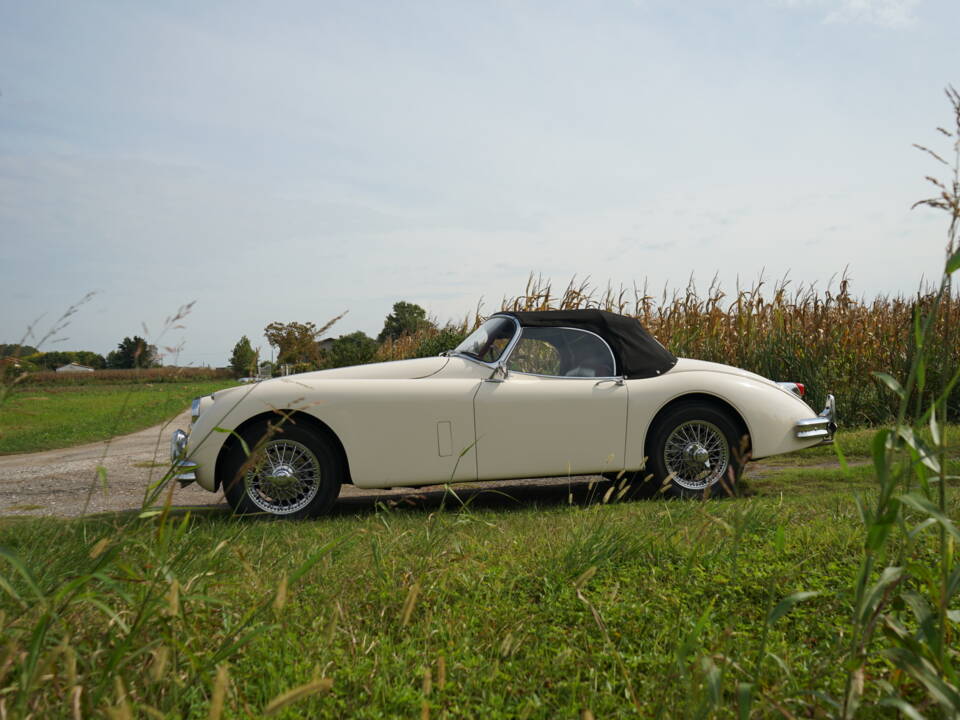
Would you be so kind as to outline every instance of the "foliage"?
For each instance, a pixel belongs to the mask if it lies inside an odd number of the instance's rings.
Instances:
[[[435,356],[460,344],[468,333],[466,321],[461,326],[449,325],[442,328],[427,326],[414,333],[401,336],[394,340],[388,340],[382,343],[377,351],[375,358],[380,361],[387,361],[411,358]]]
[[[371,338],[361,331],[340,336],[328,346],[324,353],[323,362],[323,367],[334,368],[362,364],[371,362],[379,346],[376,340]]]
[[[16,343],[10,344],[0,343],[0,358],[12,357],[23,358],[40,352],[36,347]]]
[[[928,148],[917,146],[950,170],[946,182],[928,176],[937,194],[916,204],[946,211],[949,218],[945,265],[939,289],[928,304],[915,309],[909,369],[898,378],[889,373],[876,373],[877,380],[890,392],[898,411],[892,425],[875,433],[872,446],[877,488],[876,496],[858,501],[864,536],[859,570],[853,584],[853,609],[845,689],[835,700],[841,718],[853,718],[868,700],[872,684],[882,707],[893,708],[911,718],[934,715],[946,718],[960,718],[960,657],[956,642],[957,624],[960,619],[960,568],[955,551],[960,534],[953,519],[957,516],[955,497],[949,497],[958,473],[947,464],[957,445],[947,440],[946,423],[950,393],[960,382],[960,368],[947,375],[930,371],[939,358],[931,354],[932,342],[940,331],[954,273],[960,266],[960,93],[950,87],[947,92],[954,114],[953,130],[937,129],[950,139],[952,164]],[[881,683],[873,677],[879,660],[897,670]],[[921,435],[929,427],[929,438]]]
[[[414,352],[414,357],[426,357],[435,356],[445,351],[455,348],[465,339],[467,334],[461,327],[447,326],[433,333],[424,335],[418,343]]]
[[[158,365],[159,359],[156,346],[150,344],[142,337],[136,335],[132,337],[125,337],[118,345],[117,349],[109,353],[106,358],[106,367],[110,369],[152,368]]]
[[[386,317],[383,328],[377,338],[377,342],[384,342],[388,340],[395,340],[404,335],[416,333],[433,324],[427,317],[425,309],[418,305],[404,301],[398,301],[393,306],[392,312]]]
[[[0,380],[6,388],[12,384],[28,377],[28,373],[32,373],[38,370],[37,366],[28,360],[19,358],[15,356],[0,358]]]
[[[253,348],[247,336],[243,335],[233,348],[232,354],[230,360],[230,366],[236,377],[253,376],[257,374],[258,368],[258,353]]]
[[[320,366],[321,356],[318,341],[325,333],[331,327],[347,313],[343,312],[318,328],[313,322],[291,322],[285,323],[273,322],[265,327],[264,334],[270,345],[278,349],[276,364],[308,364],[314,369]]]
[[[34,353],[26,358],[41,370],[53,370],[71,363],[75,363],[99,370],[106,368],[106,361],[102,355],[89,351],[51,351]]]

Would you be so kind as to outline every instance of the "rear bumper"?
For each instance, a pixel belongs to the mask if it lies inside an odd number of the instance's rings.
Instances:
[[[794,427],[795,438],[802,440],[819,439],[823,445],[832,442],[837,428],[836,417],[836,404],[833,394],[827,396],[825,408],[817,417],[799,420]]]

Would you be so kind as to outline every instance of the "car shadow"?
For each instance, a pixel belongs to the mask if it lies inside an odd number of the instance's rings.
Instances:
[[[508,480],[466,484],[429,486],[421,488],[397,488],[385,490],[367,490],[345,485],[331,510],[324,517],[362,516],[387,509],[429,512],[457,512],[466,507],[472,510],[484,509],[506,511],[569,505],[579,506],[659,498],[660,494],[649,484],[630,491],[629,499],[621,497],[622,483],[600,476],[577,476],[569,478],[551,478]],[[168,509],[169,516],[181,517],[188,512],[195,517],[211,519],[231,517],[233,511],[226,502],[205,505],[175,504]],[[134,517],[140,514],[141,510],[90,514],[86,518]],[[248,515],[247,520],[273,520],[277,518],[264,515]],[[151,512],[156,513],[162,508],[156,507]]]
[[[617,499],[619,484],[615,481],[599,476],[579,476],[574,478],[527,479],[419,488],[407,488],[388,491],[362,491],[351,487],[343,489],[330,514],[335,516],[354,515],[374,512],[382,508],[432,511],[441,510],[457,512],[463,507],[474,509],[510,510],[565,505],[577,505],[582,506],[607,502]],[[637,493],[632,497],[643,497],[648,493]],[[649,492],[651,497],[657,493]]]

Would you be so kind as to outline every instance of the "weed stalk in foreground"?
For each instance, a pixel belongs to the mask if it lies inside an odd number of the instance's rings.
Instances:
[[[938,709],[941,717],[960,718],[960,678],[958,674],[955,623],[960,621],[960,611],[953,609],[960,586],[960,566],[954,567],[955,544],[960,534],[947,512],[948,477],[946,461],[949,444],[944,432],[949,396],[960,380],[956,353],[941,385],[933,387],[929,384],[930,348],[944,298],[950,298],[952,274],[960,268],[957,232],[960,221],[960,93],[950,86],[946,92],[953,110],[953,130],[937,129],[951,141],[952,161],[948,161],[929,148],[916,146],[949,169],[950,176],[945,182],[928,176],[938,194],[914,204],[942,210],[949,214],[946,260],[938,292],[924,314],[918,307],[913,322],[915,349],[906,379],[902,381],[887,373],[876,373],[877,378],[896,396],[899,407],[894,425],[878,431],[873,440],[873,455],[878,491],[874,506],[859,502],[866,533],[861,564],[854,588],[853,629],[844,698],[840,703],[840,717],[853,719],[864,700],[869,681],[868,666],[877,651],[897,668],[893,681],[877,680],[878,705],[894,708],[913,719]],[[912,397],[932,396],[929,406],[908,422]],[[921,543],[927,533],[936,532],[936,553],[924,552]],[[921,429],[930,429],[931,444],[921,439]]]

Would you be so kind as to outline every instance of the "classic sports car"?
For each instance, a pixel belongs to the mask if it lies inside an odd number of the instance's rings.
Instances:
[[[503,312],[493,315],[457,347],[439,356],[310,372],[223,390],[193,401],[191,432],[175,431],[170,448],[178,479],[185,484],[195,481],[211,492],[222,490],[237,513],[262,513],[287,517],[315,516],[331,508],[343,482],[366,488],[427,485],[449,482],[594,474],[623,475],[650,480],[672,495],[697,497],[732,486],[746,457],[760,458],[831,442],[836,428],[834,396],[818,416],[801,398],[804,387],[798,383],[777,383],[731,366],[674,357],[634,319],[598,310]]]

